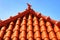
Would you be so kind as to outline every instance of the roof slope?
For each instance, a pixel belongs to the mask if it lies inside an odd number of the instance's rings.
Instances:
[[[56,21],[57,20],[52,20],[50,17],[42,15],[41,13],[35,12],[32,8],[31,10],[31,5],[28,4],[28,8],[23,12],[19,13],[21,12],[17,13],[19,14],[13,17],[10,17],[10,18],[4,21],[0,22],[0,40],[60,40],[60,22]]]

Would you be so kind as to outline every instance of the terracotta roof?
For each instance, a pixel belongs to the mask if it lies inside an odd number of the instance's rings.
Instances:
[[[4,21],[0,22],[0,40],[60,40],[60,22],[52,19],[48,16],[45,16],[40,13],[36,12],[32,9],[31,10],[31,6],[32,5],[28,4],[28,8],[23,12],[19,13],[21,12],[17,13],[19,14],[13,17],[10,17],[10,18]]]

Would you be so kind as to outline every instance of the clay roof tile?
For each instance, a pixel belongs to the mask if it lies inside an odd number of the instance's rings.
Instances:
[[[33,38],[33,32],[31,31],[29,31],[27,35],[27,39],[32,38]]]
[[[58,39],[60,40],[60,31],[56,33]]]
[[[20,31],[26,31],[27,29],[26,30],[26,25],[22,25],[20,29]]]
[[[33,31],[33,29],[32,25],[29,25],[27,28],[27,32],[32,31]]]
[[[3,31],[7,30],[6,29],[6,26],[4,26],[0,29]]]
[[[43,31],[42,34],[42,39],[48,38],[48,35],[46,31]]]
[[[52,39],[56,37],[55,33],[53,32],[55,31],[51,31],[49,34],[49,38]]]
[[[19,25],[20,25],[20,18],[18,18],[16,24]]]
[[[41,26],[40,29],[41,32],[46,31],[46,27],[45,26]]]
[[[36,31],[34,34],[34,38],[37,39],[35,38],[40,38],[40,31]]]
[[[9,31],[4,35],[4,39],[8,37],[10,38],[11,36],[11,31]]]
[[[24,38],[26,38],[26,31],[22,31],[19,36],[19,39]]]
[[[60,29],[56,24],[54,27],[54,31],[56,32],[60,31]]]

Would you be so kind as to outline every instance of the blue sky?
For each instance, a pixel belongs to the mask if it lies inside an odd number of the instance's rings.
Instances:
[[[51,18],[56,20],[60,20],[60,0],[0,0],[0,19],[4,20],[9,18],[11,16],[17,15],[17,13],[23,11],[27,8],[27,4],[25,3],[27,3],[31,4],[33,9],[38,12],[40,12],[44,15],[46,16],[50,16]]]

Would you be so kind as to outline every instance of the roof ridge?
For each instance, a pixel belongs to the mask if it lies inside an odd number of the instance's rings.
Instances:
[[[12,17],[13,16],[9,16],[11,17],[5,20],[0,23],[0,27],[3,25],[5,25],[10,22],[16,20],[16,19],[25,15],[30,11],[26,10],[25,11],[20,13],[19,11],[17,15]]]
[[[39,19],[41,17],[48,21],[50,21],[50,22],[59,26],[60,26],[59,23],[60,25],[60,21],[57,21],[52,19],[48,16],[45,16],[40,13],[36,12],[32,9],[31,10],[31,5],[27,3],[28,7],[29,8],[24,11],[20,13],[20,12],[17,13],[19,14],[13,17],[11,15],[10,18],[5,20],[1,22],[0,23],[0,27],[7,24],[8,23],[17,19],[18,18],[23,16],[29,13],[29,12],[34,15],[36,15]]]
[[[50,16],[46,16],[41,13],[37,12],[36,13],[33,9],[31,10],[30,11],[30,12],[40,18],[41,17],[45,19],[46,21],[50,21],[50,22],[59,26],[60,26],[60,21],[55,20],[50,18]]]

